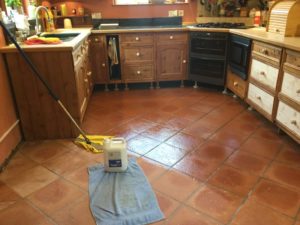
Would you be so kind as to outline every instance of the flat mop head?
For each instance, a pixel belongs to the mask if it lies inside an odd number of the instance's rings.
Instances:
[[[81,146],[87,151],[94,153],[101,153],[103,152],[103,148],[104,140],[108,138],[109,139],[113,137],[111,136],[91,135],[86,135],[86,136],[90,141],[90,143],[87,142],[83,136],[83,135],[80,134],[75,140],[74,143],[80,146]]]

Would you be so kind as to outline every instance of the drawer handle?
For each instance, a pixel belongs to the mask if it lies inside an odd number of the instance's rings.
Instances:
[[[297,121],[296,120],[292,120],[291,123],[293,125],[297,126]]]
[[[266,49],[262,49],[262,53],[266,55],[268,55],[268,50]]]
[[[137,71],[137,74],[141,74],[141,71]]]
[[[136,56],[140,56],[140,53],[138,52],[137,51]]]
[[[168,37],[172,40],[173,38],[173,36]]]
[[[102,67],[105,67],[105,63],[102,63]]]
[[[255,97],[259,100],[261,100],[261,96],[257,96]]]
[[[236,88],[238,86],[238,82],[234,82],[233,84]]]
[[[261,70],[260,75],[265,76],[266,74],[263,70],[262,72]]]
[[[138,37],[136,37],[135,40],[138,41],[141,39]]]
[[[90,71],[88,71],[87,74],[87,76],[91,76],[92,72]]]
[[[186,60],[183,60],[184,65],[186,62]]]

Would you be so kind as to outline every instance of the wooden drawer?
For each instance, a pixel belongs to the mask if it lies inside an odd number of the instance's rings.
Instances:
[[[279,69],[275,68],[274,67],[264,63],[254,58],[252,58],[252,62],[251,67],[250,77],[253,78],[260,83],[269,87],[273,90],[277,89],[276,88],[278,77]]]
[[[120,35],[120,39],[121,43],[125,43],[142,44],[153,44],[153,34],[147,34],[136,33],[132,34],[124,34]]]
[[[287,53],[285,65],[286,66],[293,68],[300,71],[300,52],[296,52],[288,50],[286,51]]]
[[[243,99],[246,97],[247,85],[248,82],[242,79],[230,71],[230,69],[228,69],[227,75],[227,79],[226,86],[238,96]]]
[[[283,94],[290,98],[292,100],[299,104],[300,104],[300,76],[293,75],[287,72],[284,72],[282,85],[281,92]]]
[[[253,41],[253,52],[259,55],[276,62],[279,63],[281,58],[282,49],[281,48],[270,45],[263,43],[255,41]]]
[[[179,42],[177,41],[183,42],[187,42],[188,38],[187,34],[185,33],[181,33],[173,32],[171,33],[162,33],[157,35],[157,43],[158,45],[162,43],[166,43]]]
[[[154,70],[153,65],[149,64],[150,65],[125,65],[124,68],[124,78],[125,82],[138,82],[138,81],[142,82],[153,81],[154,79]]]
[[[139,62],[147,61],[151,61],[152,63],[154,56],[154,48],[150,46],[149,47],[145,46],[146,47],[141,46],[135,47],[135,46],[133,47],[124,47],[122,50],[122,58],[124,63]]]
[[[276,117],[276,121],[278,121],[283,125],[293,134],[297,137],[297,138],[299,142],[300,136],[300,112],[296,110],[288,105],[281,101],[280,100],[278,107],[277,115]]]
[[[267,93],[261,89],[250,83],[249,82],[248,96],[247,96],[249,100],[259,107],[264,111],[270,116],[272,115],[274,99],[274,96],[271,95]]]

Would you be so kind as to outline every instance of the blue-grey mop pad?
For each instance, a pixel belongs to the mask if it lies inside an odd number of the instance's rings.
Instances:
[[[135,159],[130,159],[128,165],[126,172],[116,173],[105,172],[103,164],[97,165],[89,168],[89,184],[90,206],[93,215],[96,221],[97,225],[140,225],[152,223],[163,219],[164,216],[160,209],[154,193],[148,181],[139,165],[137,163]]]

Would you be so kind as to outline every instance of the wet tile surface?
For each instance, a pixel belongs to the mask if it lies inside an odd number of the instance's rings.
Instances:
[[[248,111],[247,106],[217,91],[203,88],[162,88],[158,90],[136,90],[113,92],[94,92],[88,106],[82,127],[87,133],[120,136],[126,138],[130,157],[135,157],[153,188],[161,208],[166,218],[151,225],[300,225],[300,158],[299,145],[286,135],[278,134],[276,127],[257,113]],[[31,141],[23,143],[6,168],[0,175],[0,224],[39,224],[72,225],[77,224],[96,225],[89,207],[88,188],[88,167],[105,161],[102,154],[92,154],[75,145],[72,139],[64,140]]]

